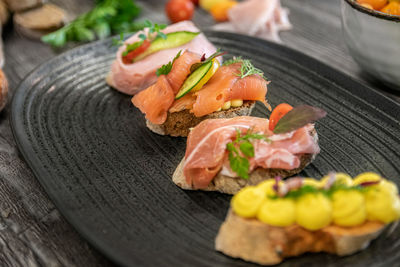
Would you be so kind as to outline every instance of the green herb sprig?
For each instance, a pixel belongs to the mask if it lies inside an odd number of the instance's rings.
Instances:
[[[173,64],[177,58],[178,59],[181,55],[182,50],[181,52],[180,50],[176,56],[175,56],[173,60],[164,65],[158,69],[157,68],[156,75],[158,76],[162,75],[166,75],[171,71]]]
[[[154,23],[154,24],[150,21],[145,19],[144,24],[144,28],[148,28],[147,35],[144,31],[137,36],[141,39],[138,41],[130,44],[126,44],[126,48],[124,52],[123,51],[122,56],[126,56],[132,51],[136,49],[142,45],[144,41],[148,40],[150,42],[158,38],[161,38],[166,39],[167,37],[163,32],[162,34],[161,30],[165,29],[167,25],[165,24],[160,24]],[[122,35],[119,40],[113,40],[113,44],[114,43],[119,46],[124,44]]]
[[[226,147],[228,151],[228,157],[230,164],[231,169],[240,177],[244,179],[249,179],[249,169],[250,167],[249,158],[254,157],[254,147],[250,140],[261,140],[270,141],[263,135],[258,133],[254,133],[250,128],[245,135],[241,137],[241,131],[237,130],[236,138],[233,142],[228,143]]]
[[[268,79],[264,76],[264,72],[261,70],[255,67],[250,60],[246,59],[242,59],[241,57],[234,57],[231,59],[226,61],[223,65],[226,66],[236,63],[241,63],[240,71],[237,75],[241,78],[244,78],[248,76],[254,75],[258,75],[264,79],[266,80]]]
[[[332,195],[336,192],[340,190],[355,190],[360,192],[364,192],[369,189],[374,185],[378,184],[380,182],[373,181],[375,182],[371,182],[367,185],[359,184],[361,185],[354,185],[350,186],[345,184],[338,183],[334,183],[331,187],[327,188],[321,188],[310,185],[304,185],[301,187],[297,189],[291,190],[288,192],[283,196],[270,196],[268,197],[274,199],[281,198],[291,198],[295,199],[299,198],[304,195],[312,193],[313,194],[319,193],[323,194],[328,197],[332,197]]]
[[[147,36],[145,33],[143,33],[139,34],[139,38],[143,41],[145,40],[149,40],[151,41],[157,38],[161,38],[165,40],[167,37],[167,35],[160,31],[164,29],[168,26],[165,24],[160,24],[154,23],[154,24],[150,21],[149,20],[145,20],[144,23],[144,28],[147,28],[148,30]]]
[[[60,29],[42,37],[42,41],[56,47],[62,47],[69,41],[82,42],[91,41],[97,38],[102,39],[108,37],[113,33],[138,31],[144,27],[143,22],[133,22],[132,20],[139,15],[140,9],[133,0],[98,0],[95,7],[90,11],[81,15],[67,25]]]

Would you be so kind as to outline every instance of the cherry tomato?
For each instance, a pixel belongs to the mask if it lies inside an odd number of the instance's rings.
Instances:
[[[290,105],[286,103],[280,103],[272,112],[269,121],[269,130],[273,131],[275,127],[279,120],[291,110],[294,108]]]
[[[122,60],[124,64],[129,64],[133,63],[133,59],[145,51],[150,47],[151,43],[149,40],[145,40],[139,47],[134,50],[129,52],[126,56],[123,56]]]
[[[373,7],[373,9],[379,10],[381,9],[387,4],[388,0],[358,0],[356,1],[360,4],[368,4]]]
[[[169,17],[170,21],[174,23],[185,20],[189,20],[192,18],[194,11],[194,5],[191,0],[170,0],[166,5],[165,9],[166,11],[167,16]]]

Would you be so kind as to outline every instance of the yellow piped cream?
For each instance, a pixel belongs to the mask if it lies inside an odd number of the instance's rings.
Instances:
[[[255,218],[264,223],[274,226],[282,227],[291,225],[296,223],[308,230],[314,231],[332,224],[344,227],[354,227],[362,224],[367,220],[388,223],[398,220],[400,216],[400,200],[397,187],[394,183],[383,178],[375,173],[368,172],[358,175],[353,179],[345,173],[334,174],[336,178],[333,189],[327,190],[323,188],[330,176],[326,176],[320,181],[310,178],[303,178],[303,186],[310,186],[315,189],[304,188],[304,190],[287,197],[278,196],[274,188],[276,181],[272,179],[267,180],[256,186],[249,186],[244,188],[232,198],[231,206],[236,215],[246,218]],[[280,180],[278,184],[280,188],[286,184]]]
[[[334,224],[341,226],[346,226],[346,227],[359,225],[365,222],[367,215],[364,197],[362,193],[358,191],[354,190],[339,190],[334,192],[332,196],[332,202],[333,212],[332,216]]]
[[[305,228],[312,231],[317,230],[329,225],[332,219],[332,205],[330,200],[325,196],[321,193],[309,193],[300,197],[296,202],[296,223]]]

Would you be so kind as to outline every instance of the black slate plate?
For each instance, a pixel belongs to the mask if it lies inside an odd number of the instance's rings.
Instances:
[[[115,49],[110,47],[110,40],[80,47],[57,57],[36,69],[21,84],[14,97],[12,109],[12,126],[19,149],[41,183],[58,208],[71,224],[96,247],[117,263],[129,266],[246,266],[251,264],[232,259],[214,251],[214,238],[225,216],[229,203],[230,196],[215,193],[182,191],[169,180],[175,168],[185,152],[185,139],[160,136],[152,133],[146,128],[142,114],[130,104],[130,98],[111,89],[106,85],[104,79],[114,55]],[[352,175],[369,170],[378,172],[400,184],[400,105],[354,81],[341,73],[302,54],[276,44],[233,34],[208,32],[209,39],[231,55],[240,55],[253,60],[256,66],[261,68],[272,82],[269,87],[268,98],[273,106],[283,101],[296,105],[303,103],[319,106],[328,111],[328,116],[318,124],[321,152],[314,163],[301,174],[318,178],[332,170],[347,172]],[[326,254],[311,254],[287,260],[281,266],[317,266],[323,263],[327,266],[363,266],[379,264],[392,267],[400,258],[400,231],[398,227],[390,236],[385,236],[372,243],[368,249],[355,255],[341,258]],[[261,106],[257,106],[254,116],[265,116],[266,112]]]

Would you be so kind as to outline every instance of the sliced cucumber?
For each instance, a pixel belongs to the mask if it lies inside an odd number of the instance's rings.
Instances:
[[[173,48],[178,47],[189,42],[195,38],[201,32],[199,32],[178,31],[180,32],[175,32],[166,34],[166,39],[159,37],[153,41],[152,42],[149,48],[139,55],[132,62],[136,62],[148,56],[149,55],[161,50]]]
[[[212,67],[214,62],[210,61],[197,69],[191,74],[189,75],[183,84],[176,96],[175,99],[178,99],[182,97],[193,89],[205,76]]]

